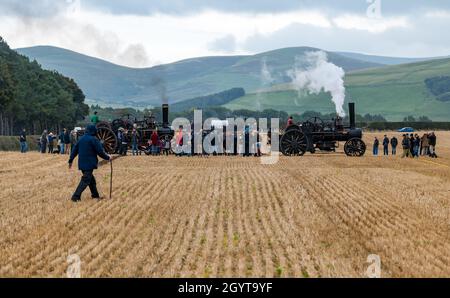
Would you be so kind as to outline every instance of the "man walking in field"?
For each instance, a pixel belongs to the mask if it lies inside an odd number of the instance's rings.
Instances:
[[[97,189],[96,180],[93,174],[93,171],[98,168],[98,160],[97,155],[104,159],[111,161],[111,157],[107,154],[106,154],[100,141],[96,138],[97,130],[95,126],[91,124],[87,127],[85,135],[80,139],[73,149],[69,161],[69,169],[72,168],[73,161],[78,155],[78,166],[83,175],[79,184],[75,192],[72,197],[72,202],[77,202],[81,200],[82,193],[89,186],[93,200],[94,199],[101,199],[101,198]]]

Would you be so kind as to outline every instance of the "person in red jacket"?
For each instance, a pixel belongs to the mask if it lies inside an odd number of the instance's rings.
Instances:
[[[154,130],[151,136],[151,144],[152,142],[151,151],[153,155],[159,154],[158,153],[159,141],[159,137],[157,132],[158,131]]]
[[[288,127],[294,124],[293,118],[294,117],[290,116],[287,123],[287,127]]]

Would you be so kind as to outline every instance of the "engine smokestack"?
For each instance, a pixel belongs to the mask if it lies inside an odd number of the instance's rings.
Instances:
[[[349,113],[350,127],[351,129],[355,129],[356,127],[356,120],[355,107],[355,103],[349,103]]]
[[[169,105],[167,104],[163,104],[162,107],[163,126],[166,127],[170,126],[169,125]]]

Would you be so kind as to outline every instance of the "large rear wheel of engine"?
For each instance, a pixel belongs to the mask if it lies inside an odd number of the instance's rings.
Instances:
[[[352,157],[361,157],[365,154],[366,150],[366,145],[362,139],[358,138],[353,138],[346,142],[344,149],[346,155]]]
[[[114,154],[117,148],[118,142],[117,137],[111,129],[105,127],[101,127],[97,129],[97,138],[99,139],[103,146],[105,151],[109,154]]]
[[[96,125],[97,129],[102,128],[107,128],[111,129],[112,128],[109,122],[103,121],[100,122]]]
[[[280,141],[280,148],[283,155],[288,156],[303,156],[307,149],[307,139],[304,133],[297,129],[293,129],[286,132],[282,137]]]

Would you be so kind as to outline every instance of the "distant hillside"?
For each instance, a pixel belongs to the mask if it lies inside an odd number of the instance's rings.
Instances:
[[[191,110],[194,108],[199,109],[205,109],[209,107],[218,106],[224,105],[232,101],[237,98],[245,96],[245,90],[242,88],[234,88],[222,92],[210,95],[203,96],[187,100],[182,101],[171,105],[170,110],[174,112],[179,112]]]
[[[262,59],[264,59],[272,75],[273,83],[281,83],[286,81],[286,71],[292,68],[295,61],[295,57],[316,49],[307,47],[287,48],[249,56],[204,57],[189,59],[165,65],[156,66],[151,68],[137,69],[119,66],[105,61],[60,48],[45,46],[18,49],[17,52],[36,60],[46,69],[55,70],[67,76],[74,78],[84,91],[88,99],[104,105],[117,104],[124,106],[144,107],[150,105],[159,106],[166,98],[172,103],[187,99],[220,92],[235,87],[241,87],[250,93],[261,87],[261,71]],[[354,59],[334,53],[329,53],[329,60],[342,67],[347,71],[351,71],[382,66],[381,64]]]
[[[446,94],[448,86],[441,85],[450,81],[444,79],[450,75],[450,59],[442,59],[402,65],[391,66],[375,69],[354,72],[347,75],[345,79],[347,90],[347,101],[353,101],[357,103],[357,113],[362,114],[380,114],[392,121],[401,121],[407,115],[419,116],[424,115],[435,121],[450,121],[450,101],[446,101],[441,97]],[[224,106],[231,109],[277,109],[293,113],[302,113],[306,111],[315,111],[323,113],[329,113],[335,110],[328,94],[322,93],[318,95],[307,95],[303,96],[292,90],[286,90],[286,85],[276,86],[266,92],[248,94],[229,103]],[[430,80],[436,83],[431,86]],[[438,86],[439,93],[435,90]]]
[[[387,65],[395,65],[413,63],[445,58],[447,57],[420,58],[413,58],[391,57],[371,55],[368,55],[356,53],[344,52],[336,52],[339,54],[346,57],[372,63],[375,63]]]

